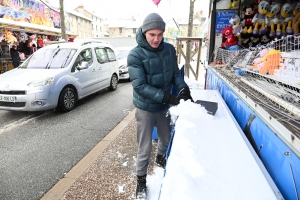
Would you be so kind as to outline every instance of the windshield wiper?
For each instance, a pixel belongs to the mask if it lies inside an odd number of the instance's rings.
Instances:
[[[72,50],[71,50],[66,58],[66,60],[65,61],[61,67],[62,68],[64,68],[65,64],[67,63],[68,59],[70,56],[72,52]]]
[[[47,64],[45,68],[45,69],[49,69],[54,57],[57,55],[60,50],[59,48],[53,55],[52,57]]]

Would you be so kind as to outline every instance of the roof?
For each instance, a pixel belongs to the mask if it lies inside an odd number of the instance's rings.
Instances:
[[[92,15],[102,19],[104,19],[104,17],[102,17],[96,14],[95,12],[99,12],[99,10],[97,6],[96,11],[92,10],[95,8],[91,9],[92,8],[85,8],[87,7],[82,4],[78,6],[75,8],[75,10],[78,9],[78,8],[83,6],[84,11],[85,11],[91,14]]]
[[[60,46],[62,48],[71,48],[78,49],[85,45],[83,43],[90,44],[91,42],[92,46],[99,46],[108,47],[112,47],[109,42],[100,40],[86,39],[80,39],[76,40],[75,38],[74,42],[70,42],[60,41],[49,43],[50,44],[42,48],[57,48],[55,47]]]
[[[89,21],[92,21],[92,19],[88,17],[87,17],[84,15],[74,10],[75,11],[70,10],[66,10],[66,12],[76,16],[80,17]]]
[[[61,33],[61,29],[35,24],[24,22],[15,21],[7,19],[1,18],[0,19],[0,27],[7,28],[12,30],[16,30],[29,32],[43,34],[48,35],[59,34]],[[69,35],[75,35],[73,34],[72,34],[68,31],[66,31],[66,34]],[[25,28],[27,29],[24,29]]]
[[[132,20],[132,21],[128,23],[125,27],[126,28],[137,28],[141,27],[142,23],[141,21]]]

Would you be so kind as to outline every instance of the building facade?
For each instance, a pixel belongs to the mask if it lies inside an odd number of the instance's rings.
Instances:
[[[104,24],[103,23],[105,20],[93,12],[91,12],[85,9],[83,5],[79,5],[75,10],[76,11],[87,17],[91,19],[92,26],[92,30],[91,37],[97,38],[98,37],[106,37],[108,34],[104,28]]]
[[[75,35],[77,35],[77,38],[80,39],[88,38],[92,37],[92,19],[87,17],[80,13],[76,11],[67,11],[67,12],[69,16],[69,21],[66,21],[65,24],[69,24],[70,28],[70,32]]]

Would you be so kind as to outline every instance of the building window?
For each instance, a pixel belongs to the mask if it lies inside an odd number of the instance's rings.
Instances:
[[[97,24],[96,27],[96,32],[98,29],[97,28]]]
[[[102,31],[101,26],[99,27],[100,29],[100,31]]]
[[[136,33],[136,28],[133,28],[133,33]]]
[[[122,28],[119,28],[119,33],[122,34]]]

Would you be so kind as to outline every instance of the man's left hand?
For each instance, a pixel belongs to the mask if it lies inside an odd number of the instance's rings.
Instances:
[[[179,98],[184,100],[185,101],[190,99],[193,103],[194,102],[191,96],[189,88],[186,87],[186,88],[181,89],[179,92]]]

